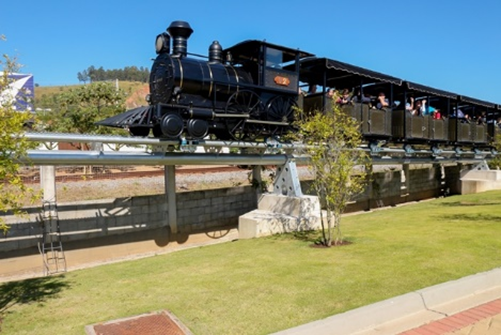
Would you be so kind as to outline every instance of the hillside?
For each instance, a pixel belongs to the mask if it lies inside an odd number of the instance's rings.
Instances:
[[[148,83],[124,81],[120,81],[118,84],[119,88],[125,91],[128,96],[126,100],[126,109],[133,108],[143,105],[146,105],[145,97],[149,92],[149,88]],[[55,86],[35,87],[35,104],[37,107],[42,106],[46,108],[50,108],[50,103],[55,95],[75,87],[78,85],[69,85],[67,86]]]

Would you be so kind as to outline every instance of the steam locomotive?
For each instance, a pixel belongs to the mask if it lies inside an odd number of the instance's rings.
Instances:
[[[193,30],[187,22],[173,21],[166,31],[158,35],[155,43],[157,56],[152,67],[150,77],[150,93],[147,97],[149,106],[140,107],[99,122],[100,126],[127,127],[133,136],[147,136],[151,130],[154,137],[173,139],[183,136],[190,139],[201,139],[212,133],[217,139],[228,140],[253,140],[261,136],[277,136],[289,130],[293,119],[293,107],[297,105],[299,60],[313,55],[308,53],[260,41],[249,40],[224,50],[217,40],[210,45],[208,60],[200,57],[188,57],[187,42]],[[285,69],[286,64],[296,64],[294,69]],[[172,38],[172,53],[169,51]]]
[[[148,136],[151,130],[153,137],[171,139],[202,139],[209,135],[221,140],[253,140],[279,136],[291,130],[297,106],[307,112],[325,109],[334,101],[325,97],[328,88],[345,89],[351,92],[354,97],[343,108],[361,123],[360,130],[367,141],[373,143],[384,142],[414,144],[469,146],[474,148],[489,147],[499,130],[496,120],[501,110],[499,105],[425,86],[345,63],[326,58],[320,58],[310,53],[262,41],[248,40],[224,50],[217,40],[208,47],[208,57],[188,53],[187,42],[194,29],[185,21],[173,21],[166,31],[156,37],[155,47],[157,55],[152,67],[150,77],[150,93],[147,97],[148,105],[130,110],[99,122],[100,125],[125,128],[134,136]],[[410,102],[422,101],[440,112],[438,118],[430,114],[415,115],[407,110]],[[302,85],[321,88],[320,92],[304,95],[300,93]],[[388,105],[378,109],[376,98],[383,93],[388,97]]]

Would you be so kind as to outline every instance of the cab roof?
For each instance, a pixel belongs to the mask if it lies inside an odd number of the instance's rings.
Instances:
[[[283,61],[286,62],[294,61],[296,59],[296,55],[299,54],[299,58],[302,59],[302,58],[314,56],[313,54],[296,49],[290,48],[275,44],[270,43],[265,41],[253,40],[246,40],[231,47],[223,50],[223,54],[224,53],[230,52],[234,60],[238,62],[238,60],[258,60],[262,49],[262,47],[266,47],[273,48],[279,50],[283,52]]]

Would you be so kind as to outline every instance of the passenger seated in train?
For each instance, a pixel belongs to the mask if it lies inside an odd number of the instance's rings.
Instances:
[[[368,93],[364,93],[364,94],[362,97],[359,90],[357,93],[357,94],[352,97],[351,101],[355,103],[361,103],[370,104],[371,102],[371,98],[369,94]]]
[[[436,108],[432,115],[432,118],[438,120],[442,119],[442,115],[441,110],[437,108],[437,110]]]
[[[430,105],[427,105],[427,99],[422,99],[421,102],[420,111],[420,115],[426,116],[430,116],[434,118],[435,119],[439,119],[441,115],[440,116],[440,111]],[[438,118],[437,116],[438,114]]]
[[[406,103],[405,106],[405,110],[411,114],[412,115],[418,115],[417,111],[415,107],[414,100],[414,96],[413,98],[412,96],[408,98]]]
[[[330,99],[333,99],[335,95],[335,93],[334,89],[330,88],[327,88],[326,93],[326,97]]]
[[[310,85],[308,91],[307,95],[308,94],[312,94],[316,93],[317,89],[317,86],[315,85]]]
[[[381,92],[378,95],[376,103],[376,108],[379,109],[383,109],[389,107],[389,102],[387,98],[385,97],[385,93]]]
[[[350,93],[348,89],[344,89],[341,94],[335,102],[341,105],[345,105],[350,103],[351,102],[351,98]]]
[[[415,116],[419,116],[423,114],[421,114],[422,106],[422,102],[421,100],[417,100],[416,102],[415,100],[414,109],[414,113],[413,115]]]
[[[481,125],[486,124],[487,124],[487,119],[486,112],[484,111],[482,111],[480,116],[479,116],[477,120],[477,124]]]
[[[465,116],[461,109],[458,109],[454,108],[453,113],[450,117],[453,118],[458,118],[463,119]]]

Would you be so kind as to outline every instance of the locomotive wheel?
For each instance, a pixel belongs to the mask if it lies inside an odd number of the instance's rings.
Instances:
[[[270,121],[286,122],[290,123],[294,121],[294,107],[297,108],[297,104],[294,98],[285,96],[275,96],[269,100],[266,106],[266,111],[267,119]]]
[[[261,100],[257,94],[248,90],[243,90],[233,93],[228,100],[225,111],[228,114],[249,114],[249,119],[259,119],[262,108]],[[225,118],[226,125],[228,133],[235,140],[254,140],[259,134],[260,125],[247,123],[247,118]]]
[[[160,120],[160,122],[153,127],[153,136],[156,138],[161,138],[178,139],[182,135],[184,128],[184,124],[183,120],[179,115],[175,114],[165,114]]]

